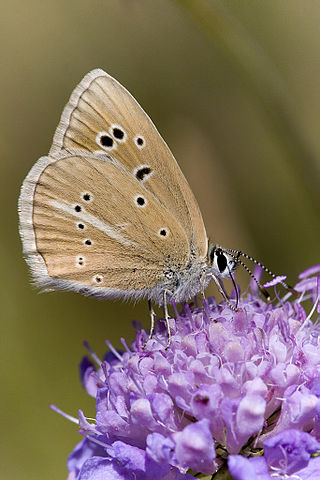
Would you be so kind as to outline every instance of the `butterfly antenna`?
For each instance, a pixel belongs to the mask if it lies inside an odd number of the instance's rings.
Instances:
[[[241,252],[236,250],[229,249],[225,249],[236,261],[238,263],[242,265],[242,266],[247,272],[253,280],[254,280],[262,294],[263,294],[269,302],[271,298],[268,292],[262,285],[256,277],[252,272],[247,266],[246,264],[239,259],[240,255],[246,256]],[[233,255],[234,253],[238,255]],[[231,277],[233,281],[234,281],[232,277]],[[254,262],[257,263],[259,262]]]
[[[266,291],[257,280],[252,273],[244,263],[239,260],[239,257],[242,256],[253,262],[255,264],[259,266],[267,273],[273,278],[274,278],[278,277],[274,273],[263,264],[247,254],[241,251],[236,250],[232,249],[225,249],[226,252],[230,253],[237,254],[237,257],[234,257],[246,270],[255,281],[261,291],[261,287]],[[294,288],[289,285],[284,281],[280,281],[280,282],[284,288],[292,293],[296,296],[299,295]]]

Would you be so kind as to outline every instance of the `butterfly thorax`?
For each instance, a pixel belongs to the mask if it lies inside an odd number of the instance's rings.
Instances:
[[[207,285],[208,281],[204,281],[206,277],[205,273],[208,267],[205,259],[198,259],[196,262],[193,258],[186,267],[180,268],[172,265],[164,271],[164,277],[166,278],[150,291],[149,298],[160,305],[163,305],[163,295],[165,291],[170,299],[178,303],[186,301],[199,293],[203,288],[203,284]]]

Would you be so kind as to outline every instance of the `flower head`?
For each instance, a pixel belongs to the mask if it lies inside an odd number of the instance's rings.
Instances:
[[[302,299],[312,298],[315,310],[319,299],[320,277],[313,276],[320,270],[314,267],[302,274],[297,289],[302,296],[293,302],[279,300],[277,305],[268,304],[261,300],[255,290],[242,296],[237,313],[233,311],[224,303],[217,304],[214,298],[208,299],[204,308],[187,304],[171,323],[172,338],[170,346],[166,351],[167,335],[164,323],[158,322],[156,334],[143,348],[148,335],[144,331],[140,331],[131,347],[119,354],[113,347],[103,362],[99,362],[96,369],[87,357],[81,363],[82,381],[89,394],[96,398],[96,417],[94,423],[88,422],[83,413],[79,413],[80,432],[84,437],[68,458],[69,480],[128,479],[154,480],[192,479],[197,472],[211,476],[228,462],[229,470],[235,479],[265,480],[273,477],[284,478],[306,469],[316,469],[320,479],[320,465],[318,459],[310,456],[320,449],[320,326],[312,322],[302,305]]]

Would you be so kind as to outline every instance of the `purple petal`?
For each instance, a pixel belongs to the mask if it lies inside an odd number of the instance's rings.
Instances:
[[[266,385],[261,378],[257,377],[257,378],[248,381],[244,383],[243,388],[243,392],[248,395],[258,395],[263,398],[265,398],[267,394],[268,390]]]
[[[285,363],[280,363],[274,367],[270,372],[270,377],[275,384],[280,386],[286,388],[291,385],[296,383],[299,379],[300,373],[300,369],[295,365],[285,365]],[[287,353],[285,350],[285,354]]]
[[[131,419],[133,423],[145,426],[150,429],[154,429],[157,425],[152,412],[150,402],[145,398],[141,398],[136,400],[132,403],[130,411],[131,411]]]
[[[317,284],[317,280],[316,277],[311,277],[313,278],[307,278],[302,280],[295,285],[295,290],[299,292],[311,291],[315,290]]]
[[[304,279],[311,276],[316,274],[316,273],[320,272],[320,265],[318,264],[319,265],[315,265],[308,268],[299,274],[298,278],[300,279]]]
[[[97,422],[99,430],[103,433],[110,433],[115,435],[126,436],[131,428],[126,421],[122,419],[120,415],[118,415],[114,410],[111,410],[104,412],[103,418],[99,414],[97,410]]]
[[[228,458],[228,467],[233,479],[236,480],[258,480],[254,467],[248,459],[240,455],[230,455]]]
[[[170,464],[172,462],[174,449],[175,448],[175,444],[173,440],[156,432],[148,435],[146,440],[147,446],[146,451],[148,456],[154,460],[155,462],[162,463]]]
[[[253,273],[255,278],[259,281],[260,281],[263,271],[262,267],[261,267],[258,265],[256,265],[256,266]],[[258,293],[258,286],[254,279],[252,277],[250,280],[250,287],[252,292],[256,294]]]
[[[108,458],[97,457],[93,457],[85,462],[81,470],[78,480],[137,480],[135,474],[127,471],[121,467],[114,461]]]
[[[282,407],[281,414],[278,422],[276,428],[277,433],[288,428],[300,428],[312,421],[317,411],[318,400],[315,395],[311,394],[309,390],[302,386],[301,388],[288,396]]]
[[[191,401],[191,411],[194,417],[198,420],[206,418],[210,421],[210,430],[217,441],[223,443],[225,439],[224,430],[224,423],[220,413],[220,406],[223,396],[222,388],[218,385],[202,385],[194,394]]]
[[[302,470],[298,471],[298,476],[299,480],[320,480],[320,457],[318,456],[319,457],[311,458],[307,466]]]
[[[189,401],[190,395],[190,383],[187,378],[185,373],[174,373],[168,377],[168,390],[170,394],[174,397],[178,396],[185,400]]]
[[[177,424],[174,413],[174,407],[173,401],[171,397],[165,393],[153,393],[149,398],[154,418],[165,424],[169,427],[169,426],[175,430],[177,429]]]
[[[236,416],[237,430],[238,428],[239,434],[243,438],[242,442],[244,443],[252,434],[259,432],[262,428],[264,423],[264,417],[266,406],[266,401],[259,395],[252,394],[250,395],[246,395],[241,401],[238,408]]]
[[[147,440],[146,455],[146,472],[148,476],[155,480],[161,479],[167,475],[171,469],[171,465],[173,454],[174,446],[174,442],[158,433],[148,434]]]
[[[77,480],[77,475],[75,471],[71,471],[68,475],[67,480]]]
[[[108,408],[108,396],[109,388],[105,387],[98,390],[97,394],[96,403],[96,414],[97,426],[102,433],[120,434],[124,435],[128,433],[129,427],[128,423],[119,415],[113,410]],[[120,399],[123,397],[119,397]]]
[[[69,472],[74,472],[77,476],[83,465],[86,461],[92,457],[97,455],[106,458],[107,454],[104,448],[85,438],[85,439],[78,443],[68,458],[67,463],[68,468]]]
[[[79,369],[81,381],[84,387],[89,395],[95,397],[97,392],[97,375],[93,364],[89,359],[89,358],[85,356],[79,365]]]
[[[224,398],[221,404],[221,415],[224,422],[227,436],[227,449],[229,453],[234,454],[238,453],[240,451],[242,443],[240,438],[237,437],[236,430],[235,421],[237,409],[240,402],[239,398],[231,400],[230,398]]]
[[[320,378],[318,377],[317,377],[313,379],[309,386],[310,388],[311,393],[317,396],[317,398],[320,398]]]
[[[112,456],[119,461],[124,468],[130,471],[137,472],[145,471],[145,451],[139,448],[125,443],[121,441],[117,441],[112,444]]]
[[[176,457],[181,467],[190,468],[195,471],[199,471],[205,474],[213,473],[214,460],[216,456],[215,451],[214,444],[210,430],[210,422],[206,419],[202,420],[186,426],[182,432],[174,434],[174,439],[176,444],[175,451]]]
[[[264,443],[264,456],[270,469],[290,475],[306,467],[310,459],[310,454],[320,449],[320,443],[313,437],[309,434],[298,430],[291,429],[287,430],[267,439]]]
[[[287,277],[284,275],[280,275],[275,277],[271,280],[263,285],[263,287],[268,288],[276,285],[283,282]]]

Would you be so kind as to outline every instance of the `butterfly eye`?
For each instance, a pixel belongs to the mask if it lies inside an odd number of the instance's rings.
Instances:
[[[226,268],[228,263],[227,260],[226,256],[222,253],[217,256],[217,264],[220,272],[222,273],[224,272]]]
[[[144,148],[146,142],[145,141],[144,137],[142,135],[138,135],[134,137],[134,141],[137,147],[140,149]]]
[[[228,263],[228,259],[226,255],[222,250],[221,248],[214,248],[210,253],[210,257],[213,265],[215,263],[217,267],[220,274],[224,273],[227,267]]]
[[[109,130],[110,133],[113,137],[115,139],[120,143],[124,143],[127,139],[127,135],[123,128],[119,125],[111,125],[110,129]]]

